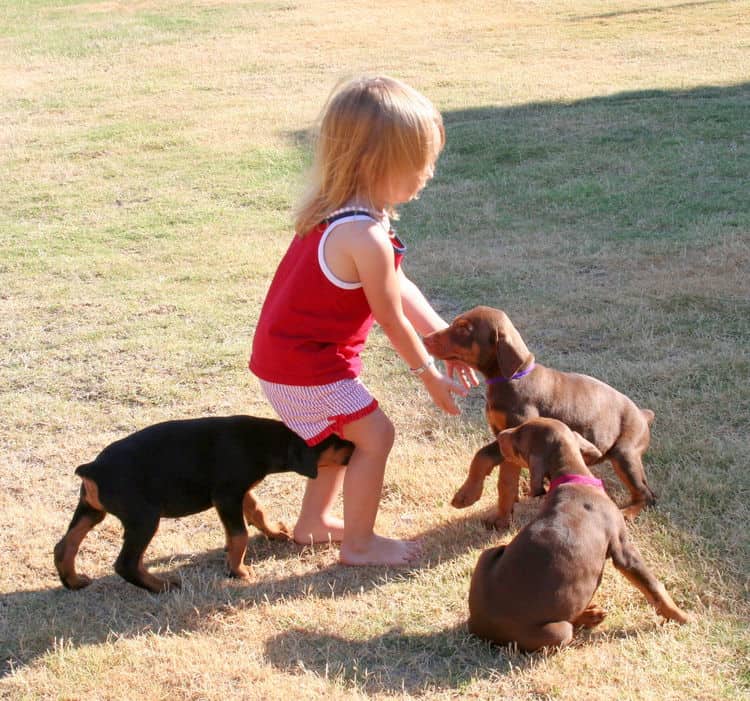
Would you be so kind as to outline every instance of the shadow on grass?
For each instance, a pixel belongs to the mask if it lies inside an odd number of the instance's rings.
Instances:
[[[359,690],[368,693],[397,693],[418,694],[429,689],[453,689],[465,686],[473,680],[508,674],[512,671],[536,665],[538,656],[523,654],[512,648],[495,648],[468,633],[465,624],[452,628],[424,634],[408,633],[399,628],[394,628],[381,635],[358,640],[299,629],[290,629],[268,640],[265,646],[266,657],[275,668],[289,674],[312,672],[323,678],[333,679],[346,685],[356,685]]]
[[[695,242],[717,227],[727,233],[746,234],[750,225],[750,204],[741,184],[750,177],[750,148],[746,126],[750,117],[750,83],[726,87],[708,87],[682,91],[646,90],[565,103],[532,103],[513,108],[476,108],[445,113],[448,141],[433,184],[425,190],[414,225],[417,231],[446,232],[446,237],[472,241],[472,231],[466,231],[466,207],[481,210],[480,235],[486,239],[489,224],[505,244],[516,242],[528,245],[529,234],[543,245],[546,233],[564,229],[566,241],[586,244],[589,253],[614,245],[626,250],[635,242],[673,251],[675,242]],[[451,195],[451,187],[461,183],[461,190]],[[549,251],[543,251],[549,265]]]
[[[455,560],[471,549],[479,551],[509,539],[510,535],[486,530],[481,521],[490,511],[471,510],[457,518],[416,536],[423,544],[423,559],[414,568],[345,567],[335,563],[303,574],[245,582],[226,577],[224,550],[219,548],[196,554],[185,553],[149,560],[146,567],[159,569],[158,574],[181,582],[181,590],[157,595],[132,586],[115,574],[95,579],[88,588],[73,593],[59,586],[45,590],[12,592],[0,596],[0,619],[3,631],[24,631],[14,640],[0,635],[0,679],[56,647],[98,645],[120,638],[132,638],[146,634],[178,634],[203,630],[217,614],[299,599],[342,599],[415,578]],[[452,628],[417,635],[395,628],[379,636],[360,640],[293,628],[266,641],[265,652],[271,664],[288,673],[308,670],[371,690],[416,691],[427,687],[456,688],[475,678],[488,678],[537,663],[538,656],[521,654],[512,647],[493,647],[469,634],[464,624]],[[270,560],[305,560],[309,550],[290,542],[271,541],[261,534],[250,539],[246,561],[250,564]],[[518,503],[515,516],[519,528],[534,517],[539,507],[539,500],[525,500]],[[576,645],[597,640],[597,633],[581,632]]]
[[[491,679],[536,666],[555,651],[522,654],[515,646],[494,646],[471,635],[464,624],[430,633],[408,633],[397,627],[381,635],[359,640],[294,628],[267,640],[264,653],[273,666],[288,674],[313,672],[320,677],[354,685],[366,693],[405,693],[417,695],[435,689],[455,689],[463,687],[478,679]],[[645,631],[632,629],[604,633],[588,630],[578,631],[572,645],[576,647],[595,645],[598,640],[628,637]]]
[[[750,177],[750,143],[746,135],[750,115],[750,82],[724,87],[709,86],[686,90],[640,90],[564,103],[530,103],[513,107],[484,107],[444,112],[447,142],[434,179],[418,201],[402,207],[402,224],[407,242],[427,237],[456,243],[459,257],[466,246],[478,242],[493,244],[527,243],[530,234],[543,245],[546,232],[564,229],[567,242],[585,241],[589,253],[612,245],[626,247],[637,241],[658,247],[673,246],[676,241],[694,241],[717,227],[727,233],[746,234],[750,227],[750,201],[743,185]],[[450,281],[451,261],[446,257],[446,266],[429,271],[435,290],[448,289],[469,299],[488,299],[487,293],[517,292],[529,287],[512,279],[512,271],[503,270],[506,281],[472,275]],[[286,134],[293,147],[309,149],[312,131],[299,131]]]
[[[180,632],[200,630],[213,613],[229,608],[261,605],[276,601],[307,597],[332,598],[358,594],[381,586],[397,577],[406,579],[459,557],[469,549],[489,547],[498,536],[485,530],[472,513],[463,518],[451,521],[418,536],[424,543],[424,557],[417,567],[410,569],[373,567],[351,568],[335,564],[302,574],[246,583],[226,578],[223,548],[196,554],[179,554],[146,562],[148,568],[159,567],[159,574],[182,582],[181,591],[156,595],[132,586],[115,574],[95,579],[87,588],[76,592],[57,587],[43,590],[23,590],[0,595],[0,678],[60,644],[87,645],[101,644],[114,637],[134,637],[145,633]],[[294,544],[269,540],[258,534],[250,539],[246,561],[250,564],[268,559],[305,559],[307,549]],[[12,631],[21,634],[12,639],[6,636]]]
[[[576,16],[572,17],[570,21],[584,21],[594,19],[609,19],[632,15],[669,14],[684,9],[690,9],[707,5],[726,4],[732,0],[700,0],[692,2],[683,2],[669,5],[665,4],[661,6],[656,5],[622,11],[614,11],[597,14]]]

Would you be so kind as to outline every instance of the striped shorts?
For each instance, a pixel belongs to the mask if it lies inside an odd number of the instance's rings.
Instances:
[[[358,378],[341,380],[327,385],[311,386],[300,386],[280,384],[259,380],[263,392],[283,422],[305,440],[308,445],[315,445],[333,433],[343,437],[343,428],[345,424],[368,415],[378,408],[378,403]]]

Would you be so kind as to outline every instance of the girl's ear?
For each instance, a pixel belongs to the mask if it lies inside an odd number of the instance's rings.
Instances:
[[[529,460],[530,482],[530,490],[532,497],[543,496],[546,492],[543,485],[547,470],[546,472],[545,462],[543,458],[537,455],[532,455]]]
[[[585,464],[590,465],[596,464],[602,457],[601,451],[594,445],[577,432],[573,430],[573,434]]]

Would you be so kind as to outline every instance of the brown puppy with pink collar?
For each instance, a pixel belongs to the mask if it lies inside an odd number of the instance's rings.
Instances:
[[[611,558],[615,567],[642,592],[660,616],[683,624],[689,617],[677,607],[663,586],[646,567],[636,547],[630,540],[622,514],[583,461],[593,461],[602,454],[595,446],[556,419],[535,418],[515,428],[504,430],[497,436],[504,458],[530,470],[532,495],[544,494],[543,477],[550,477],[549,491],[538,516],[523,528],[509,544],[484,551],[479,559],[472,577],[469,598],[469,630],[480,637],[501,644],[515,642],[520,649],[528,651],[566,645],[572,641],[574,627],[594,627],[604,619],[606,612],[591,602],[600,583],[606,559]]]

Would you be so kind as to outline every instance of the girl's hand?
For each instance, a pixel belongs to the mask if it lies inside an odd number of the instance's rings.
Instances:
[[[479,385],[479,381],[473,368],[461,361],[457,361],[445,360],[446,373],[448,377],[460,383],[468,390]]]
[[[460,410],[456,404],[452,395],[455,394],[463,397],[467,395],[468,389],[460,385],[438,371],[436,368],[432,367],[421,375],[424,384],[434,403],[446,413],[454,415],[460,414]]]

